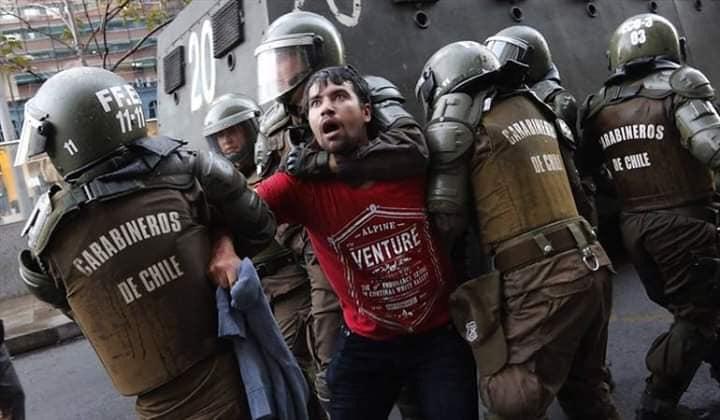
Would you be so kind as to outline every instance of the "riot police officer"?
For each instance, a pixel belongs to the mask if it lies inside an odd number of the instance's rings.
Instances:
[[[482,252],[493,257],[495,269],[460,286],[451,299],[454,322],[473,348],[480,377],[480,394],[495,419],[545,419],[547,408],[556,396],[571,419],[618,419],[602,373],[606,343],[610,301],[609,286],[610,262],[587,221],[579,216],[575,207],[558,143],[560,127],[553,111],[522,85],[524,69],[516,63],[508,62],[501,69],[497,59],[487,47],[474,42],[457,42],[441,48],[426,63],[416,90],[429,122],[426,128],[431,155],[431,165],[428,190],[428,209],[445,235],[456,235],[469,225],[476,230]]]
[[[501,65],[508,61],[513,60],[528,66],[525,82],[533,93],[555,111],[560,127],[558,142],[568,176],[574,200],[579,213],[597,230],[600,223],[595,199],[596,188],[591,176],[581,176],[576,167],[575,154],[581,139],[577,134],[578,107],[574,95],[562,86],[559,70],[554,63],[547,40],[538,30],[526,25],[516,25],[505,28],[486,40],[485,44],[498,58]],[[605,380],[612,389],[614,384],[610,370],[605,367]]]
[[[302,263],[303,257],[304,235],[302,227],[284,224],[278,227],[274,242],[254,257],[253,262],[260,277],[263,289],[286,343],[303,369],[309,373],[313,368],[307,341],[307,331],[310,314],[311,298],[310,282]],[[211,150],[215,150],[230,160],[239,171],[248,177],[248,184],[253,188],[263,179],[256,170],[254,159],[254,147],[260,134],[258,119],[262,111],[253,100],[245,95],[230,93],[217,98],[210,106],[204,121],[203,132]],[[320,409],[311,404],[311,411]],[[219,267],[213,266],[213,270],[218,271]],[[229,270],[232,276],[234,268]]]
[[[230,93],[221,96],[212,102],[204,119],[202,132],[211,150],[226,157],[235,167],[239,171],[250,179],[255,173],[254,151],[259,131],[259,118],[262,111],[252,98],[242,94]]]
[[[92,345],[117,390],[124,395],[137,395],[136,410],[141,418],[249,418],[242,382],[233,351],[217,339],[217,313],[214,291],[205,274],[210,254],[210,226],[221,226],[230,231],[241,255],[251,256],[269,244],[275,230],[274,218],[262,201],[246,185],[245,178],[225,160],[214,155],[180,150],[183,142],[165,137],[147,138],[142,104],[136,91],[120,77],[103,69],[81,67],[63,71],[49,79],[27,104],[17,161],[45,152],[66,183],[54,186],[39,200],[23,232],[28,238],[29,248],[20,252],[20,275],[30,290],[43,300],[70,313]]]
[[[574,161],[578,138],[576,130],[578,109],[576,100],[572,93],[563,87],[558,69],[553,62],[548,44],[544,36],[537,30],[529,26],[517,25],[505,28],[486,40],[485,44],[498,58],[501,65],[508,61],[513,60],[528,66],[525,82],[533,93],[552,108],[560,119],[558,122],[562,129],[559,141],[560,149],[568,175],[574,199],[580,215],[586,218],[593,226],[597,226],[597,214],[593,196],[594,185],[589,181],[582,182]]]
[[[612,73],[598,93],[588,98],[582,119],[587,143],[582,152],[582,165],[592,169],[604,163],[609,168],[622,204],[621,227],[624,243],[650,298],[674,314],[674,321],[670,329],[655,340],[647,354],[646,363],[650,373],[638,413],[638,419],[676,419],[675,408],[703,360],[709,362],[716,377],[720,363],[718,350],[717,321],[720,312],[714,275],[718,254],[715,213],[707,210],[714,190],[711,170],[720,168],[720,119],[712,103],[714,91],[706,77],[699,71],[685,64],[684,42],[673,25],[666,18],[653,14],[639,14],[624,21],[611,36],[608,53]]]
[[[402,106],[404,99],[397,88],[390,82],[380,77],[365,76],[372,92],[373,118],[369,144],[360,148],[350,158],[324,151],[315,145],[304,114],[300,106],[306,82],[310,75],[321,68],[345,64],[345,51],[341,35],[332,23],[318,14],[302,11],[294,11],[278,18],[270,25],[255,52],[258,62],[258,92],[261,105],[273,101],[261,122],[261,138],[256,147],[258,173],[264,178],[281,168],[297,177],[337,177],[354,180],[390,178],[423,174],[427,161],[427,150],[421,129],[412,117]],[[312,330],[315,354],[319,369],[316,385],[321,399],[327,401],[330,397],[323,377],[331,358],[342,317],[337,299],[320,268],[308,242],[306,242],[306,267],[312,284]],[[416,416],[417,411],[406,404],[400,404],[405,417]],[[294,142],[303,146],[291,147]]]

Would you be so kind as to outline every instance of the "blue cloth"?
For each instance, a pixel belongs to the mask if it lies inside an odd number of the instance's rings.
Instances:
[[[257,420],[309,420],[307,409],[309,391],[302,371],[284,341],[263,293],[260,281],[251,261],[245,257],[238,270],[238,278],[229,293],[226,289],[218,288],[216,294],[219,319],[218,326],[218,336],[232,339],[235,352],[247,395],[252,419]]]

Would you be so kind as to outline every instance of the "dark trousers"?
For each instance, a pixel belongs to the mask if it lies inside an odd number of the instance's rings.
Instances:
[[[720,257],[716,226],[701,219],[668,212],[655,212],[633,213],[628,212],[621,215],[621,227],[625,245],[650,298],[670,311],[675,316],[672,326],[652,343],[646,358],[646,364],[651,373],[646,390],[651,397],[675,404],[686,390],[702,362],[707,360],[715,371],[720,371],[720,358],[714,356],[720,346],[717,332],[720,327],[720,307],[711,292],[712,274],[694,271],[693,264],[695,257]]]
[[[431,419],[478,420],[478,402],[474,361],[469,347],[449,325],[425,333],[402,336],[382,341],[373,340],[345,331],[341,336],[337,352],[328,369],[327,380],[331,393],[330,412],[332,420],[386,420],[403,386],[407,386],[416,399],[423,418]]]
[[[0,344],[0,417],[8,417],[14,420],[24,420],[25,416],[25,412],[24,403],[25,397],[24,393],[13,366],[6,348],[4,344]]]

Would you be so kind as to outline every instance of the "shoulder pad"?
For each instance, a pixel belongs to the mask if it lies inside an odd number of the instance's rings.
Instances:
[[[575,147],[575,140],[573,132],[564,119],[559,115],[556,112],[551,106],[551,105],[540,99],[532,90],[522,92],[524,96],[531,100],[540,110],[543,115],[555,126],[558,136],[558,140],[565,143],[574,150]]]
[[[670,78],[673,72],[672,70],[664,70],[656,72],[649,75],[642,80],[643,86],[643,91],[653,91],[659,93],[659,94],[666,93],[665,96],[672,90],[670,83]]]
[[[40,196],[28,220],[21,233],[21,236],[27,236],[29,247],[33,255],[38,255],[43,251],[49,240],[52,233],[59,223],[63,216],[73,210],[65,207],[59,204],[57,198],[69,192],[69,189],[64,189],[57,185],[53,185],[47,192]]]
[[[384,78],[377,76],[366,75],[364,78],[367,83],[370,90],[371,101],[374,103],[390,100],[398,101],[404,103],[405,99],[400,92],[396,85],[395,85],[390,81]]]
[[[134,141],[129,145],[132,147],[136,147],[160,156],[166,156],[178,149],[187,144],[187,142],[164,136],[158,136],[154,137],[144,137]]]
[[[532,86],[531,89],[541,100],[547,102],[552,95],[555,94],[564,89],[556,80],[547,79],[539,82]]]
[[[486,92],[478,92],[474,98],[465,93],[456,92],[446,94],[438,98],[433,107],[433,114],[425,130],[427,142],[433,161],[446,163],[451,162],[463,155],[473,144],[475,129],[482,118],[484,101]]]
[[[395,126],[411,124],[418,125],[412,116],[403,106],[405,99],[395,85],[387,79],[376,76],[364,76],[370,88],[370,93],[373,110],[372,109],[373,118],[376,122],[379,130],[383,131]]]
[[[555,94],[552,99],[552,107],[558,116],[567,122],[574,129],[576,125],[578,117],[578,105],[575,97],[568,90],[562,89]]]
[[[537,96],[534,91],[527,89],[529,90],[524,90],[518,91],[518,95],[519,94],[527,98],[532,101],[535,105],[539,107],[544,116],[549,119],[553,119],[557,118],[556,112],[552,109],[551,105],[547,103]]]
[[[698,70],[688,66],[683,66],[672,73],[669,82],[673,92],[677,94],[688,98],[711,99],[715,97],[715,92],[709,81],[703,73]]]
[[[261,117],[260,126],[260,131],[263,135],[268,136],[275,134],[275,132],[288,124],[290,120],[290,116],[285,106],[279,102],[275,102]]]

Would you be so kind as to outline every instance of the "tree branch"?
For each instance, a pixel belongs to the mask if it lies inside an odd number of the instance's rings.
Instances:
[[[40,30],[33,26],[33,24],[21,16],[4,8],[0,8],[0,14],[4,14],[9,15],[14,17],[24,24],[26,28],[32,31],[40,34],[46,36],[52,40],[61,44],[69,48],[74,49],[74,46],[59,38],[53,35],[42,30]]]
[[[102,68],[105,69],[108,55],[109,51],[107,44],[107,33],[106,28],[107,30],[108,13],[110,8],[110,4],[112,0],[108,0],[105,9],[101,26],[103,35],[103,44],[104,50],[102,56]]]
[[[110,12],[110,15],[108,20],[110,20],[116,17],[130,2],[130,0],[123,0],[121,3]]]
[[[142,38],[120,58],[118,60],[112,67],[110,70],[115,71],[121,63],[134,53],[151,37],[157,32],[166,26],[175,19],[171,18],[160,24],[150,31]]]
[[[100,51],[100,47],[98,42],[95,36],[94,36],[97,32],[96,28],[93,26],[91,17],[90,17],[88,9],[86,0],[82,0],[82,4],[84,11],[85,16],[91,29],[93,35],[88,40],[84,48],[85,50],[91,44],[89,43],[94,41],[95,45],[97,51]]]

